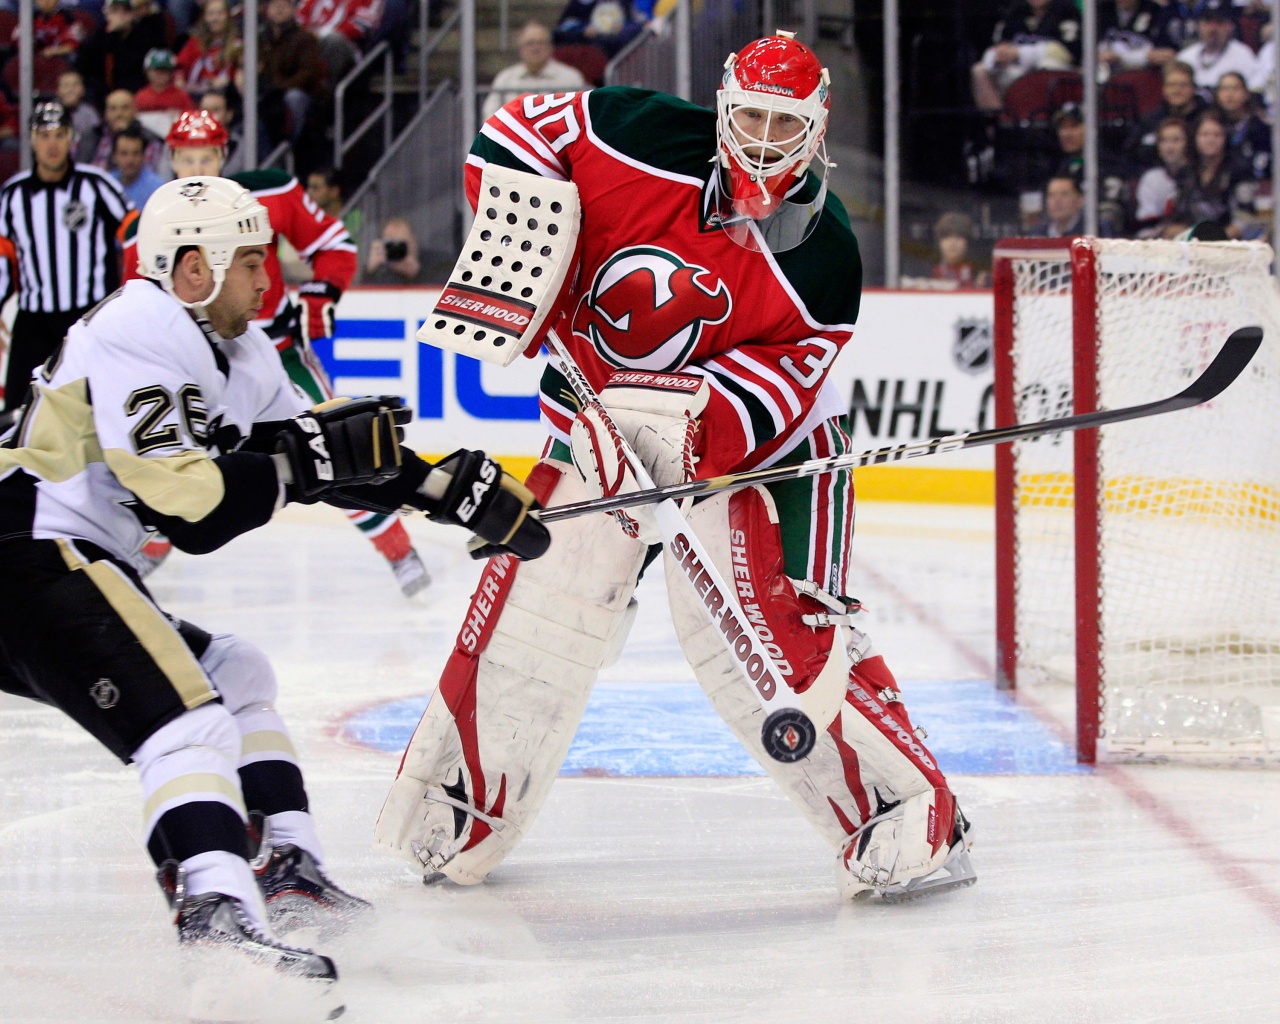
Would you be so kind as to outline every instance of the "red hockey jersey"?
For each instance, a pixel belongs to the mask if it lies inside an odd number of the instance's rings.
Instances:
[[[319,36],[337,32],[353,41],[359,41],[373,34],[379,27],[383,16],[384,0],[301,0],[296,11],[297,20],[303,26]]]
[[[330,283],[343,292],[350,285],[357,268],[357,250],[342,222],[324,213],[310,198],[295,178],[281,170],[245,171],[229,177],[248,190],[266,209],[276,237],[286,239],[312,268],[314,279]],[[276,248],[268,247],[265,266],[272,285],[264,297],[263,316],[255,321],[281,349],[287,344],[293,317]],[[124,280],[140,277],[137,267],[136,242],[137,217],[123,228]]]
[[[748,250],[735,242],[708,216],[715,149],[715,113],[667,95],[623,87],[608,87],[587,92],[528,96],[511,101],[484,124],[466,163],[466,193],[475,207],[481,174],[488,162],[576,183],[582,203],[581,264],[555,328],[597,390],[620,368],[696,373],[708,381],[711,393],[698,445],[699,477],[759,467],[777,462],[822,421],[847,411],[833,387],[824,387],[831,363],[851,336],[860,301],[861,265],[857,244],[841,202],[830,194],[815,229],[798,247],[776,254]],[[543,377],[541,408],[553,436],[566,440],[577,406],[560,373],[551,367]]]

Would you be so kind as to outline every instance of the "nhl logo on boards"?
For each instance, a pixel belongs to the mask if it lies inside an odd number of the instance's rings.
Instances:
[[[733,310],[733,300],[725,284],[706,268],[688,263],[671,251],[657,246],[633,246],[618,251],[601,265],[575,313],[572,327],[574,334],[590,342],[603,359],[620,368],[668,372],[682,366],[694,352],[706,326],[724,322]]]
[[[979,375],[988,370],[992,364],[993,336],[990,318],[976,317],[960,317],[954,325],[953,356],[959,369],[971,375]]]
[[[104,677],[98,679],[90,688],[90,695],[99,708],[105,710],[112,708],[117,704],[120,696],[119,690],[109,678]]]
[[[65,205],[62,217],[64,226],[70,231],[76,231],[83,227],[88,221],[88,211],[84,203],[77,200],[72,200]]]

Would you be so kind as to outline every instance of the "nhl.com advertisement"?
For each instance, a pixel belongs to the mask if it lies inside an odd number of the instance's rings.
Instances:
[[[414,335],[438,298],[438,289],[350,289],[340,303],[336,339],[316,346],[340,394],[397,394],[416,411],[405,437],[419,452],[439,456],[460,447],[480,448],[514,462],[511,468],[522,472],[540,452],[545,436],[538,420],[537,389],[543,358],[519,358],[505,368],[419,344]],[[855,451],[995,426],[992,387],[992,295],[988,292],[922,293],[874,290],[865,292],[854,336],[831,367],[830,378],[848,410]],[[864,500],[949,500],[979,503],[990,500],[993,451],[990,447],[926,458],[910,464],[857,470],[859,493]]]

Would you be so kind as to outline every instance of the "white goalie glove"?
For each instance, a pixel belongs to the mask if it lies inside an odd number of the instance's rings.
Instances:
[[[614,373],[600,395],[600,406],[588,405],[580,411],[571,429],[571,447],[574,463],[593,496],[625,494],[640,489],[627,463],[623,444],[629,445],[657,486],[667,486],[693,479],[696,467],[695,447],[700,415],[709,400],[709,386],[703,377],[686,374],[623,370]],[[662,539],[651,511],[645,506],[614,513],[625,533],[650,544]],[[609,419],[618,433],[610,430]]]

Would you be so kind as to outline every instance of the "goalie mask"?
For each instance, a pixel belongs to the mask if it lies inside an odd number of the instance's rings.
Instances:
[[[823,143],[829,109],[829,74],[812,51],[781,30],[774,35],[754,41],[727,59],[721,88],[717,92],[717,163],[722,173],[712,176],[713,216],[734,240],[748,248],[784,251],[801,243],[815,225],[824,205],[828,164]],[[816,158],[823,166],[820,180],[809,179],[807,172]]]
[[[214,175],[220,174],[225,159],[229,136],[228,131],[214,115],[204,110],[183,112],[173,123],[166,138],[170,162],[176,166],[180,161],[184,164],[179,177],[201,174]],[[185,157],[179,157],[180,150]]]
[[[206,306],[217,297],[237,249],[247,246],[269,246],[274,238],[266,209],[245,189],[229,179],[202,176],[176,179],[161,185],[148,200],[138,221],[137,238],[138,267],[141,275],[159,283],[165,291],[187,308]],[[185,302],[174,295],[172,274],[179,250],[195,246],[202,251],[212,272],[214,291],[198,303]]]

